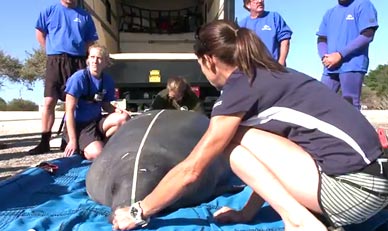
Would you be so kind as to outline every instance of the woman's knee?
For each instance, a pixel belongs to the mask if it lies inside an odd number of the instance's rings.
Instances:
[[[111,113],[106,119],[103,125],[105,131],[112,127],[119,127],[123,125],[124,123],[130,119],[129,115],[125,113]]]
[[[93,160],[98,157],[101,153],[103,148],[103,144],[102,141],[95,141],[93,142],[87,146],[85,148],[83,152],[86,159],[89,160]]]

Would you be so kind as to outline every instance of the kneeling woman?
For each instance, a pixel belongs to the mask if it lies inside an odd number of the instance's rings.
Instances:
[[[282,217],[286,230],[327,230],[326,226],[312,213],[323,215],[332,226],[337,227],[362,222],[375,214],[388,204],[388,181],[380,172],[380,167],[376,160],[383,154],[376,131],[359,111],[318,81],[302,73],[284,67],[272,59],[265,46],[253,32],[225,21],[214,21],[204,26],[197,35],[194,49],[203,72],[211,84],[223,91],[214,105],[209,126],[205,134],[187,158],[169,172],[154,190],[147,197],[128,208],[116,209],[113,222],[114,228],[122,229],[133,228],[140,224],[145,224],[148,218],[173,202],[186,190],[190,190],[190,185],[203,175],[204,170],[217,155],[227,155],[232,169],[254,192],[242,211],[237,212],[227,208],[223,208],[215,213],[215,218],[222,221],[240,222],[250,220],[260,208],[265,199]],[[134,218],[133,214],[141,215]]]
[[[109,53],[105,47],[94,43],[89,49],[89,54],[87,60],[87,68],[76,72],[67,80],[65,92],[66,92],[66,121],[65,138],[67,145],[64,151],[64,156],[70,156],[76,153],[82,154],[86,159],[91,160],[95,159],[102,151],[105,141],[124,123],[130,118],[129,113],[114,107],[110,102],[115,100],[114,93],[114,83],[112,77],[102,72],[109,65]],[[106,116],[102,116],[102,109],[109,114]]]

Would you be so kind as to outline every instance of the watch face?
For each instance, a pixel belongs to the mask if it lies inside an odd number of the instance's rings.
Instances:
[[[138,209],[132,206],[130,212],[131,216],[134,218],[136,218],[138,213]]]
[[[145,221],[142,217],[142,210],[139,204],[140,203],[134,203],[130,208],[129,214],[133,219],[135,221],[136,225],[141,226],[143,227],[147,225],[149,221],[149,219],[148,217]]]

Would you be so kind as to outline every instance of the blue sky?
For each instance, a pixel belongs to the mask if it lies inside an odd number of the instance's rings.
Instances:
[[[266,10],[279,12],[293,31],[289,56],[287,60],[288,66],[310,75],[319,79],[321,74],[322,68],[316,49],[316,31],[317,31],[323,15],[327,9],[337,4],[337,0],[265,0]],[[58,0],[3,0],[0,10],[0,31],[2,32],[0,38],[0,49],[7,54],[22,60],[26,59],[26,51],[31,52],[33,48],[38,48],[38,44],[35,38],[35,23],[40,11],[49,5],[60,1]],[[388,16],[382,9],[388,9],[388,0],[371,0],[378,12],[378,20],[380,26],[370,47],[370,64],[369,69],[374,69],[381,64],[388,64],[388,47],[385,42],[388,41]],[[41,105],[43,97],[42,82],[34,84],[34,91],[29,91],[23,86],[7,83],[6,86],[0,89],[0,97],[7,101],[21,97],[35,102]],[[236,16],[239,18],[245,17],[248,13],[242,6],[243,0],[235,0],[236,4]]]

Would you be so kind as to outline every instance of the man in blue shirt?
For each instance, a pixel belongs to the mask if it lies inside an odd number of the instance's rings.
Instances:
[[[369,45],[373,40],[374,34],[378,27],[377,16],[376,10],[372,3],[368,0],[338,0],[338,5],[328,10],[324,16],[317,33],[318,39],[318,52],[324,66],[324,70],[322,78],[322,82],[337,93],[341,89],[342,95],[345,99],[351,102],[357,109],[361,108],[360,98],[363,80],[366,72],[368,71],[369,59],[368,55]]]
[[[265,11],[264,6],[264,0],[244,0],[244,8],[250,12],[250,15],[238,22],[239,26],[247,28],[253,30],[264,43],[272,56],[276,60],[281,64],[285,66],[286,64],[286,59],[289,52],[290,41],[292,34],[291,30],[286,23],[279,13],[275,12]]]
[[[68,79],[65,90],[66,94],[66,126],[65,133],[67,145],[64,151],[65,156],[69,156],[77,152],[83,154],[86,159],[93,160],[100,154],[104,145],[104,141],[108,138],[124,123],[129,119],[129,114],[125,111],[116,108],[109,102],[115,100],[114,91],[114,82],[112,77],[102,72],[109,63],[109,55],[105,47],[95,44],[90,47],[87,62],[88,67],[76,72]],[[109,113],[106,117],[102,117],[102,109]]]
[[[67,80],[75,71],[86,67],[85,61],[87,49],[98,37],[94,23],[90,14],[81,8],[76,6],[77,0],[60,0],[60,2],[49,7],[41,12],[35,26],[37,39],[41,46],[46,52],[47,58],[45,79],[44,100],[44,105],[42,111],[42,135],[41,142],[34,148],[27,152],[32,155],[40,154],[51,151],[49,143],[51,135],[51,131],[55,117],[55,106],[58,99],[65,100],[64,87]]]

